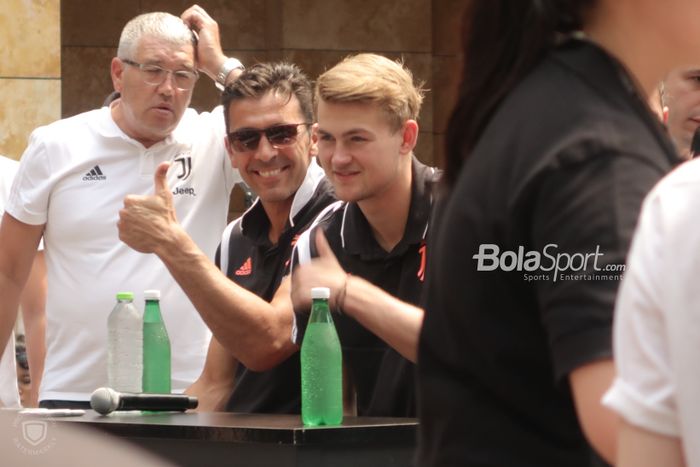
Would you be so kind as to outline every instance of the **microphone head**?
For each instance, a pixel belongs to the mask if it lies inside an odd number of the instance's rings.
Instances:
[[[111,388],[103,387],[95,390],[91,395],[90,404],[93,410],[101,414],[105,415],[117,409],[119,402],[119,394]]]

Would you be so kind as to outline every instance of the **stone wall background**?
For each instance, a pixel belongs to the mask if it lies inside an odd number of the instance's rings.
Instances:
[[[417,78],[425,82],[428,92],[419,123],[421,130],[416,154],[423,161],[432,164],[440,160],[446,123],[454,98],[454,90],[458,78],[459,22],[466,0],[202,0],[198,2],[219,24],[224,51],[249,65],[258,61],[287,60],[297,63],[312,79],[347,55],[363,51],[379,53],[395,59],[402,58]],[[68,116],[99,106],[112,89],[108,65],[115,54],[121,28],[129,19],[143,12],[161,10],[178,15],[192,4],[190,0],[62,0],[61,8],[62,116]],[[212,108],[218,101],[218,93],[210,79],[204,75],[196,87],[192,104],[200,110]]]
[[[60,12],[58,0],[3,0],[0,17],[0,154],[15,159],[19,159],[26,146],[28,136],[32,129],[60,118],[61,114],[61,57],[60,34]]]

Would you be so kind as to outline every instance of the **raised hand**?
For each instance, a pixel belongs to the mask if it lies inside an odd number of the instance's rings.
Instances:
[[[165,245],[170,236],[171,229],[177,225],[177,220],[173,202],[173,196],[167,182],[167,172],[170,166],[170,162],[163,162],[157,167],[154,177],[154,194],[149,196],[129,195],[124,199],[124,208],[120,210],[117,226],[119,230],[119,238],[133,249],[145,253],[154,253],[160,247]]]
[[[226,58],[222,50],[218,24],[204,9],[197,5],[194,5],[181,14],[181,18],[189,28],[196,32],[198,36],[197,56],[199,69],[213,79],[215,79],[218,72]]]

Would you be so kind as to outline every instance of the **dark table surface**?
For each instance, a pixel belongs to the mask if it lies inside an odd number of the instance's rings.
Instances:
[[[346,417],[340,426],[304,427],[298,415],[239,414],[233,413],[170,413],[115,412],[105,416],[92,411],[87,411],[84,416],[55,419],[60,422],[85,423],[115,434],[148,437],[154,436],[181,439],[233,442],[277,443],[292,444],[379,442],[411,442],[415,440],[417,419],[408,418]]]
[[[132,442],[178,465],[202,467],[234,466],[319,467],[325,466],[346,467],[361,465],[365,467],[412,466],[418,425],[417,419],[402,418],[346,417],[341,425],[325,427],[303,427],[299,415],[277,415],[222,413],[160,413],[118,412],[105,416],[89,410],[84,416],[56,418],[56,422],[88,426]]]

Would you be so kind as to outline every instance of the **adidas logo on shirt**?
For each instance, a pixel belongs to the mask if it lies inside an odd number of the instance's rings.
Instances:
[[[85,175],[82,179],[84,181],[99,181],[106,180],[107,177],[105,176],[98,165],[96,165],[88,172]]]
[[[235,275],[238,276],[246,276],[251,274],[252,272],[252,261],[250,257],[249,257],[239,269],[235,271]]]

